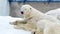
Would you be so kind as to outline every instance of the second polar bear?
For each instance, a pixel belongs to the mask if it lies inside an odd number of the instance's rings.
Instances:
[[[33,26],[33,29],[31,30],[33,30],[37,33],[35,34],[60,34],[59,30],[60,31],[59,27],[60,29],[59,25],[60,27],[60,21],[58,20],[54,17],[47,15],[44,14],[40,12],[31,6],[29,5],[23,5],[21,8],[21,15],[22,13],[24,15],[24,19],[26,20],[23,21],[27,23],[20,25],[22,24],[18,24],[17,23],[16,28],[23,28],[27,30],[31,29]],[[35,31],[33,25],[33,23],[36,28]],[[32,25],[30,28],[31,23]],[[18,26],[17,27],[17,25],[18,25]],[[21,27],[22,26],[24,27]],[[55,28],[55,29],[54,30],[54,28]],[[52,33],[52,31],[53,31],[53,32]]]
[[[51,10],[45,13],[46,15],[50,15],[57,18],[59,21],[60,19],[60,8],[56,8],[58,9]]]

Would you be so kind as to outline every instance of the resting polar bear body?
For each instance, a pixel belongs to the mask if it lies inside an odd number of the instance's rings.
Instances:
[[[42,34],[60,34],[60,23],[52,23],[51,21],[47,20],[41,20],[37,22],[37,24],[38,32],[39,30],[42,31]]]
[[[24,15],[24,20],[23,21],[25,21],[23,23],[26,22],[25,24],[17,24],[15,28],[17,28],[20,29],[21,28],[27,30],[35,31],[36,32],[36,34],[48,34],[49,33],[49,34],[60,34],[60,32],[59,31],[60,31],[60,29],[59,28],[60,28],[60,27],[57,27],[60,26],[60,21],[58,20],[56,18],[48,15],[46,15],[40,12],[31,6],[29,5],[24,5],[21,7],[21,13],[23,12],[25,14],[23,14]],[[53,31],[56,30],[56,32],[52,32],[48,30],[51,30],[54,29]],[[59,30],[56,30],[56,29],[59,29]],[[59,25],[57,23],[59,23]],[[13,22],[16,23],[16,22]],[[20,23],[20,22],[19,22]],[[53,28],[52,28],[53,27]],[[55,29],[54,28],[55,28]]]
[[[60,21],[55,18],[56,18],[48,15],[45,15],[29,5],[23,5],[21,9],[22,11],[26,11],[24,12],[25,14],[24,15],[26,19],[26,16],[27,16],[27,18],[33,17],[31,18],[31,21],[30,22],[32,22],[33,21],[33,23],[35,23],[37,27],[37,31],[39,29],[39,31],[42,30],[40,28],[43,27],[42,29],[43,29],[44,34],[46,33],[46,34],[60,34],[59,30],[60,31],[60,29],[59,29],[60,27],[59,26],[60,26]],[[54,29],[53,31],[55,31],[56,30],[56,32],[51,32],[51,31],[49,31],[50,30]],[[25,9],[27,9],[25,10]],[[41,24],[41,23],[43,23]],[[59,23],[59,25],[58,24]],[[43,25],[45,25],[43,26]],[[40,27],[40,26],[42,26]],[[57,28],[55,29],[55,28]],[[48,30],[48,29],[50,29]],[[29,21],[28,21],[29,22]],[[48,23],[48,24],[47,24]],[[53,27],[53,28],[52,27]],[[56,29],[57,29],[57,30]],[[44,31],[45,30],[45,31]],[[47,31],[48,31],[48,32]],[[40,33],[39,34],[40,34]]]
[[[21,7],[21,11],[25,12],[24,13],[24,18],[29,19],[27,18],[31,18],[32,21],[36,22],[42,19],[45,19],[56,22],[60,22],[59,20],[52,16],[46,15],[36,9],[29,5],[24,5]]]

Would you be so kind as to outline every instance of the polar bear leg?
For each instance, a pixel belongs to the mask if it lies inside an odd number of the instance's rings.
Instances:
[[[22,24],[26,24],[27,23],[23,20],[17,20],[9,23],[12,25]]]
[[[14,28],[17,29],[22,29],[27,31],[31,31],[31,34],[34,34],[35,32],[35,30],[33,29],[29,29],[32,27],[28,26],[26,25],[28,24],[21,24],[19,25],[18,25]]]
[[[35,34],[43,34],[43,29],[41,29],[38,25],[37,28],[35,32]]]
[[[55,27],[54,29],[51,25],[51,27],[46,27],[44,30],[44,34],[55,34]]]
[[[41,31],[36,31],[35,34],[43,34],[43,32]]]

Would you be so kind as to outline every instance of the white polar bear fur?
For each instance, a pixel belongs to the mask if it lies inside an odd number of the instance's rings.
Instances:
[[[43,30],[43,32],[41,33],[46,34],[60,34],[60,23],[54,23],[48,20],[41,20],[37,22],[38,29],[42,29],[39,31]]]
[[[31,6],[29,5],[24,5],[21,7],[21,11],[24,11],[24,21],[28,22],[26,24],[22,24],[23,27],[21,27],[21,24],[17,24],[19,25],[15,27],[18,28],[16,27],[21,28],[19,27],[24,28],[27,30],[29,30],[31,28],[33,30],[35,26],[36,28],[37,29],[33,31],[36,31],[36,34],[60,34],[59,30],[60,31],[59,27],[60,29],[59,25],[60,27],[60,21],[58,20],[54,17],[47,15],[44,14],[40,12]],[[31,23],[33,27],[33,23],[34,25],[33,29],[27,25],[31,25]],[[53,29],[53,33],[52,31]],[[59,23],[59,24],[58,25],[58,23]]]
[[[41,12],[29,5],[23,5],[21,9],[21,11],[24,11],[25,15],[24,13],[24,17],[28,19],[28,18],[32,17],[33,22],[35,20],[36,23],[37,21],[42,19],[46,19],[56,22],[60,22],[59,20],[58,20],[54,17],[47,15],[45,15]],[[31,11],[30,9],[31,7]],[[26,10],[25,11],[25,9],[26,9]]]
[[[49,15],[55,17],[60,20],[60,8],[56,8],[58,9],[51,10],[45,13],[47,15]]]

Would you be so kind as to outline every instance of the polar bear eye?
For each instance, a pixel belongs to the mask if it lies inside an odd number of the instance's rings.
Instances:
[[[23,10],[22,12],[21,10],[21,14],[24,14]]]

